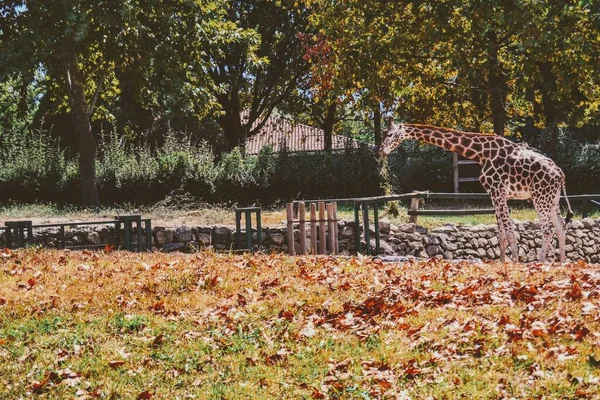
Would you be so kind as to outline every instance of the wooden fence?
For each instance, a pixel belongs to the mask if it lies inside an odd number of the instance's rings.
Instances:
[[[288,251],[289,255],[296,255],[294,228],[295,223],[299,223],[299,255],[312,254],[339,254],[338,238],[337,211],[337,202],[332,202],[326,203],[321,201],[319,202],[309,202],[310,219],[306,219],[306,202],[297,202],[298,219],[294,220],[294,203],[288,203],[286,207],[287,215],[287,235]],[[307,221],[310,225],[310,242],[307,241],[307,231],[306,227]],[[317,205],[318,207],[318,219],[317,216]]]

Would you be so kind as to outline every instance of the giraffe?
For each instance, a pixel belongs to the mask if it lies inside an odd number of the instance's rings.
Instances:
[[[490,196],[494,207],[497,222],[501,263],[506,261],[507,242],[510,247],[513,262],[518,262],[518,253],[514,225],[509,213],[507,199],[531,199],[538,215],[543,235],[542,245],[538,258],[541,262],[545,261],[553,239],[552,224],[557,233],[560,262],[565,262],[565,240],[567,228],[573,213],[567,198],[568,212],[565,221],[561,217],[559,203],[561,191],[566,195],[565,179],[563,171],[549,158],[529,147],[512,142],[502,136],[469,132],[418,124],[396,124],[392,122],[388,126],[387,136],[379,148],[380,156],[385,157],[404,140],[409,139],[419,140],[457,153],[469,159],[477,161],[481,166],[481,173],[479,180]]]

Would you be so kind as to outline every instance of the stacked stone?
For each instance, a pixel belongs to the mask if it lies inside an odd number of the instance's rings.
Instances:
[[[498,260],[500,252],[498,242],[496,225],[454,226],[450,225],[433,229],[429,233],[423,228],[414,224],[394,225],[382,219],[379,223],[381,252],[386,255],[411,256],[424,258],[433,257],[444,259],[481,259]],[[152,234],[153,250],[168,252],[179,251],[190,252],[205,248],[212,248],[216,250],[234,250],[236,245],[235,230],[229,226],[204,226],[154,227]],[[587,218],[580,221],[574,221],[569,228],[566,239],[566,253],[568,260],[575,261],[582,259],[589,262],[600,262],[600,221]],[[114,226],[82,226],[65,231],[66,247],[77,246],[114,244]],[[515,227],[521,261],[535,261],[542,244],[541,232],[537,222],[517,222]],[[258,244],[258,232],[254,229],[252,233],[254,249],[261,249],[274,252],[288,252],[287,227],[272,227],[261,230],[262,242]],[[356,226],[354,221],[338,221],[338,229],[340,254],[345,255],[356,254],[358,248],[355,236]],[[56,228],[34,229],[33,243],[49,247],[59,247],[59,230]],[[294,227],[294,245],[299,253],[299,227],[296,223]],[[549,253],[549,258],[557,257],[557,246],[555,238]],[[6,231],[0,237],[0,247],[7,247]],[[374,227],[371,226],[370,247],[375,248]],[[244,230],[241,240],[243,248],[247,244]],[[307,242],[310,243],[310,229],[307,223]],[[143,233],[142,238],[144,244],[147,237]],[[120,244],[124,242],[121,231]],[[361,248],[366,247],[363,241]]]

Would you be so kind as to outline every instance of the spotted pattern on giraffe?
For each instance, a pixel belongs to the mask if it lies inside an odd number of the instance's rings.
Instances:
[[[553,227],[556,232],[559,248],[559,258],[561,262],[565,260],[565,241],[567,225],[573,214],[567,198],[568,211],[566,221],[561,217],[559,204],[561,192],[566,195],[565,177],[563,171],[548,157],[524,145],[514,143],[501,136],[459,131],[453,129],[414,124],[395,124],[392,121],[380,149],[381,155],[387,155],[404,140],[413,139],[432,144],[458,153],[469,159],[476,160],[481,166],[481,174],[479,180],[483,187],[490,195],[495,211],[498,228],[501,261],[506,261],[506,252],[509,247],[513,261],[518,261],[518,253],[514,225],[509,213],[507,199],[531,199],[538,215],[542,232],[542,247],[538,256],[539,261],[545,261],[553,239]]]

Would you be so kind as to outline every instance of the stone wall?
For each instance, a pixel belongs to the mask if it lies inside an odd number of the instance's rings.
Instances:
[[[428,232],[422,227],[412,224],[396,226],[384,220],[380,224],[382,254],[388,255],[434,257],[448,259],[498,259],[499,249],[496,229],[496,225],[454,226],[450,225],[433,229]],[[228,226],[180,226],[178,227],[154,227],[152,234],[152,246],[155,251],[171,252],[176,251],[192,252],[206,247],[218,250],[235,250],[235,230]],[[589,262],[600,262],[600,220],[584,219],[572,222],[567,235],[567,258],[572,261],[583,259]],[[65,235],[67,247],[115,245],[117,241],[113,226],[85,226],[67,230]],[[519,222],[516,227],[520,256],[521,261],[535,261],[541,245],[541,232],[536,222]],[[261,248],[266,251],[287,252],[287,227],[263,228]],[[339,221],[338,226],[340,251],[342,255],[356,254],[355,221]],[[50,247],[58,247],[58,230],[47,228],[34,230],[33,239],[34,244]],[[7,247],[6,231],[0,235],[0,247]],[[299,250],[299,232],[296,225],[294,234],[296,250]],[[258,236],[255,230],[253,236],[254,249],[258,249]],[[376,240],[370,239],[370,245],[374,248]],[[121,236],[118,241],[122,245],[124,241]],[[373,238],[374,230],[372,225],[370,229]],[[307,225],[307,237],[311,233]],[[145,235],[141,236],[145,246]],[[554,256],[551,250],[549,258]],[[242,243],[246,243],[244,235]],[[365,248],[364,240],[361,247]]]

